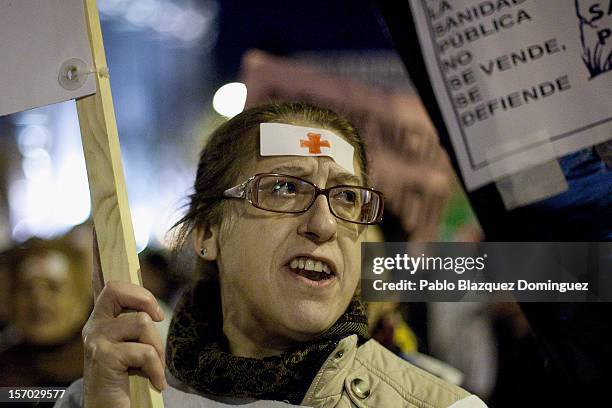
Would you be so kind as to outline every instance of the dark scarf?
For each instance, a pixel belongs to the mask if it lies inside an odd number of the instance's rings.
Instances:
[[[183,295],[175,311],[170,327],[167,344],[167,364],[172,374],[183,383],[203,394],[230,397],[242,397],[286,401],[295,404],[300,403],[319,369],[341,339],[352,334],[357,334],[361,343],[369,337],[364,307],[357,297],[353,299],[345,312],[334,325],[315,340],[301,344],[279,356],[267,357],[262,359],[239,357],[230,355],[227,340],[222,331],[222,324],[220,291],[217,283],[200,281]]]

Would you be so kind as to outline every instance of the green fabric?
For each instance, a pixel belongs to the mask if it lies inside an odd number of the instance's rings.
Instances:
[[[201,393],[208,395],[276,400],[299,404],[304,396],[320,367],[342,338],[356,333],[362,342],[369,337],[365,309],[357,297],[353,299],[345,312],[332,327],[315,340],[303,344],[278,356],[268,357],[262,359],[239,357],[229,354],[227,341],[222,331],[220,291],[217,283],[200,281],[184,294],[175,311],[170,327],[167,344],[167,363],[171,372],[177,379]]]

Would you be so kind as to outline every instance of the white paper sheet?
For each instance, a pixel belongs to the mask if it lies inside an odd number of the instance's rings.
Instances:
[[[92,67],[92,57],[87,34],[83,0],[0,0],[0,116],[84,96],[95,93],[95,78],[90,74],[82,87],[73,91],[65,90],[59,83],[60,68],[65,61],[75,58],[83,61],[90,71]]]
[[[411,6],[430,78],[468,189],[472,190],[496,179],[522,170],[520,156],[539,147],[539,142],[530,137],[543,130],[548,133],[556,157],[608,140],[612,136],[612,69],[609,58],[612,46],[612,18],[605,3],[589,0],[452,0],[410,0]],[[491,163],[498,160],[506,162],[507,174],[497,174],[491,171]],[[530,161],[531,167],[551,159],[542,154],[539,163]],[[494,149],[501,153],[492,159],[489,154]]]

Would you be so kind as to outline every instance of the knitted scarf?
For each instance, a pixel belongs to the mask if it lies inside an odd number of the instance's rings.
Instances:
[[[199,281],[183,295],[175,311],[170,327],[167,343],[167,365],[173,375],[184,384],[203,394],[226,397],[242,397],[273,400],[288,401],[293,404],[300,404],[320,367],[342,338],[356,333],[361,343],[369,337],[364,307],[357,297],[352,300],[346,311],[333,326],[314,340],[304,343],[278,356],[266,357],[262,359],[232,356],[229,352],[228,343],[222,331],[221,301],[218,283]]]

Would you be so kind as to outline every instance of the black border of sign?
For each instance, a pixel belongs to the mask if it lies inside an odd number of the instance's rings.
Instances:
[[[472,170],[478,170],[494,162],[514,155],[533,148],[548,142],[549,141],[542,141],[531,144],[501,155],[491,162],[487,160],[476,164],[474,162],[473,156],[463,127],[458,117],[458,113],[452,99],[445,76],[441,69],[440,56],[434,38],[431,20],[427,18],[427,9],[426,0],[421,0],[421,10],[426,16],[425,18],[431,40],[431,44],[436,60],[438,69],[443,80],[444,87],[453,110],[457,124],[460,130],[463,141],[465,146]],[[556,141],[583,131],[606,123],[612,121],[612,116],[599,121],[550,137],[550,141]]]

